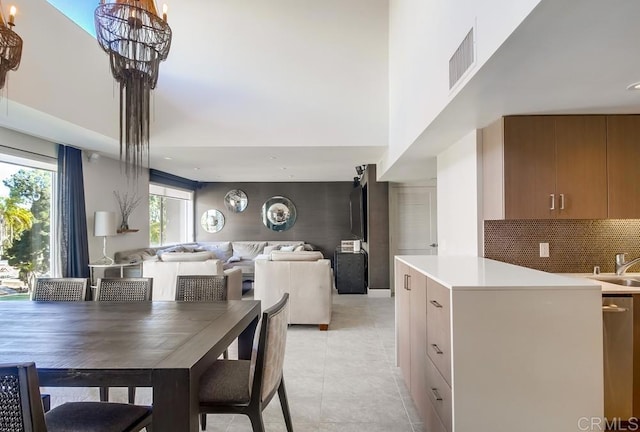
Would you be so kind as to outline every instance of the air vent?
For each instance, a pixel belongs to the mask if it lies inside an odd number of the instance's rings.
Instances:
[[[451,90],[454,86],[474,62],[474,32],[472,28],[449,60],[449,87]]]

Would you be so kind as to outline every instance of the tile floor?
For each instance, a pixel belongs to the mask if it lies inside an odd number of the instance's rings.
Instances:
[[[284,374],[295,432],[420,432],[424,431],[401,377],[399,369],[394,365],[394,313],[393,298],[372,298],[362,295],[334,295],[332,322],[328,332],[320,332],[316,326],[289,326]],[[208,432],[251,432],[250,422],[245,416],[223,415],[208,415]],[[51,393],[54,405],[66,400],[98,400],[97,389],[57,389],[45,389]],[[270,432],[286,431],[277,395],[264,411],[265,429]],[[151,393],[149,389],[138,389],[137,403],[151,403]],[[111,400],[126,402],[126,389],[112,389]],[[231,355],[236,355],[232,346]]]

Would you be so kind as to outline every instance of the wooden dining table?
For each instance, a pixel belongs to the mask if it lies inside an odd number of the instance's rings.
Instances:
[[[152,302],[128,303],[94,302],[0,302],[0,363],[36,362],[41,387],[125,387],[129,386],[153,387],[153,432],[196,432],[198,428],[198,380],[205,369],[215,361],[235,339],[239,338],[239,354],[242,359],[250,356],[252,336],[260,314],[260,302],[252,300],[232,300],[224,302]]]

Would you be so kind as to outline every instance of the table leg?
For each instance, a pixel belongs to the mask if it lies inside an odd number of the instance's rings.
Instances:
[[[238,337],[238,359],[245,360],[250,360],[252,352],[253,342],[255,332],[259,318],[260,317],[256,317]]]
[[[152,375],[153,391],[153,432],[199,432],[199,418],[198,383],[191,382],[191,375],[188,369],[161,369],[153,371]]]

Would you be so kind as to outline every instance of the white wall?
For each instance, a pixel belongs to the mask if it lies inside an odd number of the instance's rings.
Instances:
[[[114,252],[149,246],[148,175],[146,171],[141,173],[137,181],[128,180],[124,173],[124,169],[118,160],[111,159],[103,156],[94,161],[89,161],[87,152],[83,152],[83,167],[89,250],[90,262],[97,260],[102,256],[103,237],[93,237],[94,211],[111,211],[116,212],[118,226],[121,221],[118,203],[113,191],[119,191],[121,195],[128,192],[131,196],[135,191],[142,199],[139,206],[134,210],[129,220],[130,229],[140,229],[135,233],[126,233],[107,238],[107,255],[113,258]]]
[[[479,133],[472,131],[459,141],[437,156],[437,202],[439,255],[467,255],[478,256],[481,245],[480,237],[481,233],[481,215],[479,209],[481,202],[480,159],[481,139]]]
[[[541,0],[485,0],[481,2],[474,0],[390,0],[389,33],[389,70],[390,84],[389,149],[386,166],[391,166],[448,104],[459,91],[536,6]],[[473,26],[475,35],[476,62],[466,76],[450,91],[448,80],[448,63],[451,56]]]

